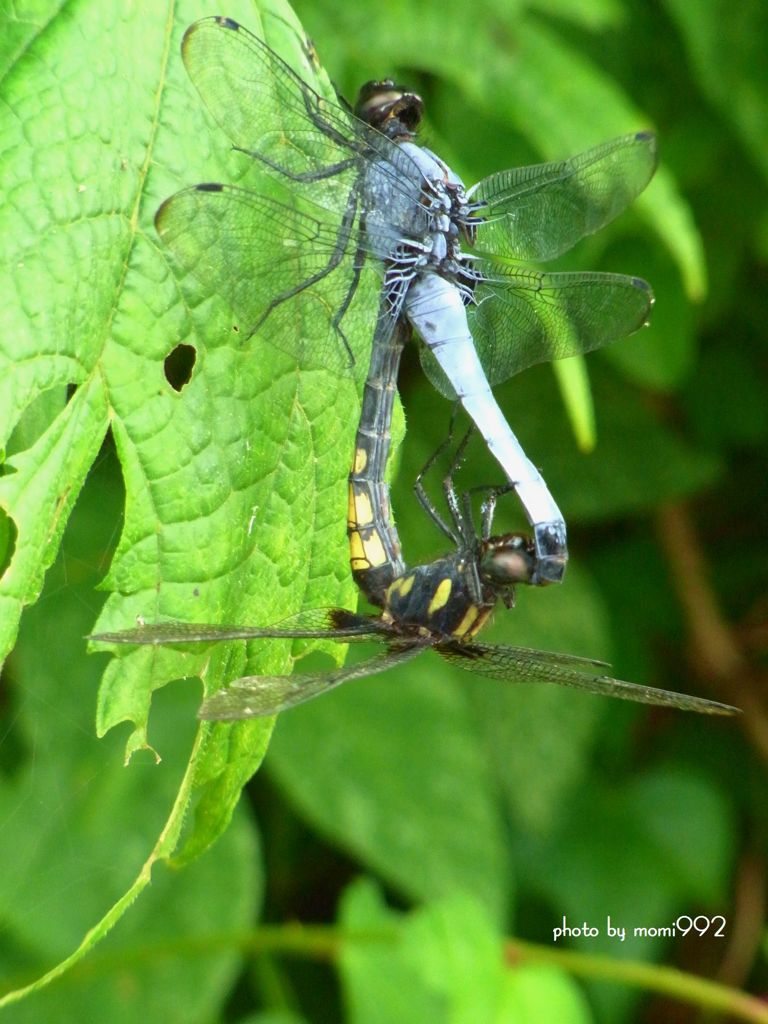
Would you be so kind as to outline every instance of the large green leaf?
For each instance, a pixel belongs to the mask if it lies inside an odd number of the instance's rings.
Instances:
[[[10,452],[0,484],[0,501],[15,548],[0,585],[1,647],[10,648],[22,608],[36,598],[74,502],[108,428],[112,428],[126,482],[126,516],[120,542],[105,585],[118,592],[108,603],[101,626],[130,625],[136,616],[271,622],[307,603],[337,603],[351,597],[343,546],[343,484],[357,412],[355,381],[322,374],[297,375],[295,367],[259,338],[245,347],[226,310],[198,281],[180,280],[154,232],[152,218],[159,201],[183,183],[240,176],[250,161],[230,155],[228,142],[205,113],[183,71],[178,48],[182,29],[201,9],[193,3],[177,10],[173,21],[149,5],[121,15],[82,1],[30,39],[5,77],[4,99],[17,116],[4,122],[6,200],[0,223],[7,245],[3,265],[10,301],[4,304],[0,358],[0,429]],[[185,656],[139,650],[109,667],[98,703],[100,733],[127,719],[135,724],[127,752],[144,747],[151,693],[174,675],[204,673],[209,686],[244,655]],[[195,756],[200,778],[213,785],[224,741],[241,782],[258,761],[270,726],[264,723],[238,729],[231,740],[208,730]],[[299,31],[289,9],[277,2],[265,17],[283,50],[308,72]],[[163,364],[181,342],[195,352],[191,379],[171,385]],[[217,789],[218,829],[232,809]],[[103,80],[95,98],[91,83]]]
[[[100,621],[101,627],[131,626],[136,616],[271,622],[306,604],[341,604],[353,597],[344,546],[344,485],[358,412],[357,381],[323,373],[298,375],[294,364],[258,339],[245,346],[226,307],[199,282],[182,278],[154,234],[153,215],[163,197],[198,180],[233,180],[250,169],[204,111],[182,68],[178,47],[184,27],[209,10],[191,1],[169,12],[146,3],[126,9],[82,1],[23,24],[18,11],[15,39],[7,44],[2,103],[14,113],[0,127],[4,200],[0,214],[4,295],[0,324],[0,449],[6,456],[0,481],[0,653],[6,654],[15,639],[22,609],[37,599],[79,493],[111,427],[126,487],[123,529],[105,586],[113,590]],[[99,903],[79,903],[80,947],[46,977],[78,959],[113,925],[148,882],[154,863],[174,856],[193,795],[199,797],[180,863],[201,852],[227,826],[244,782],[261,762],[270,732],[270,722],[200,728],[186,751],[187,766],[175,780],[176,796],[153,823],[158,835],[132,885],[99,890]],[[139,650],[109,664],[99,695],[97,723],[101,735],[125,720],[131,723],[127,755],[148,747],[148,713],[154,692],[176,677],[199,675],[214,688],[250,664],[241,646],[197,655]],[[304,52],[304,37],[288,6],[277,0],[261,9],[273,43],[308,76],[318,74]],[[77,946],[77,927],[51,945],[45,954],[58,957]],[[173,377],[167,358],[194,355],[191,377]],[[259,30],[258,12],[243,2],[230,11]],[[268,653],[273,670],[289,667],[287,644]],[[53,816],[45,837],[29,831],[41,850],[58,840]],[[198,691],[184,709],[191,730]]]
[[[671,927],[679,916],[698,906],[711,915],[722,909],[733,847],[732,812],[711,780],[675,768],[658,768],[623,783],[607,778],[575,791],[568,807],[562,806],[560,827],[544,838],[521,837],[519,867],[531,887],[548,902],[554,924],[560,924],[563,916],[571,927],[585,923],[600,930],[594,938],[568,940],[578,950],[610,955],[614,959],[659,959],[669,945],[671,932],[636,933],[635,929]],[[594,994],[611,1019],[620,1019],[636,996],[631,991],[598,985]],[[613,926],[626,929],[623,941],[607,932],[608,916]],[[613,835],[621,836],[621,843],[612,842]]]
[[[768,73],[764,59],[765,41],[768,36],[768,11],[762,0],[744,0],[736,5],[727,4],[724,0],[705,0],[693,6],[682,0],[665,0],[665,5],[678,27],[687,51],[691,67],[702,90],[709,100],[734,127],[745,147],[765,177],[768,173]]]
[[[512,889],[500,812],[492,779],[466,703],[457,687],[445,678],[444,664],[429,653],[406,667],[389,671],[385,676],[347,685],[333,694],[283,715],[271,743],[268,765],[295,806],[322,833],[375,869],[411,898],[434,898],[461,889],[481,900],[501,921]]]
[[[194,714],[200,687],[178,684],[160,693],[153,717],[153,740],[164,755],[161,764],[141,753],[126,768],[119,753],[124,738],[116,731],[101,742],[93,734],[93,703],[102,659],[85,659],[82,635],[91,625],[94,585],[102,571],[102,557],[119,515],[122,493],[115,459],[105,459],[90,474],[64,535],[62,552],[49,574],[41,601],[26,613],[18,645],[3,674],[10,714],[4,733],[0,801],[3,841],[0,845],[0,914],[4,923],[0,951],[0,1003],[6,1005],[31,985],[34,995],[13,1009],[13,1020],[93,1019],[167,1021],[177,1014],[190,1021],[210,1019],[239,968],[240,957],[236,949],[218,946],[215,935],[248,927],[258,906],[261,882],[253,824],[241,810],[224,840],[183,874],[166,868],[185,805],[179,798],[195,737]],[[63,983],[47,989],[33,979],[52,980],[102,939],[102,948]],[[203,958],[194,952],[194,942],[209,950]]]
[[[352,1024],[416,1024],[427,1020],[442,1024],[586,1024],[591,1018],[583,996],[566,976],[553,968],[527,967],[507,970],[502,959],[502,937],[485,910],[465,894],[460,893],[425,906],[407,917],[388,908],[372,884],[362,879],[344,893],[340,920],[345,927],[363,934],[384,928],[391,929],[398,940],[388,945],[345,945],[341,959],[341,973]]]

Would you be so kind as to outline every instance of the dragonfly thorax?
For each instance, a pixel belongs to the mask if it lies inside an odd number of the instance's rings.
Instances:
[[[480,595],[475,585],[474,562],[462,553],[457,553],[427,564],[414,567],[392,582],[386,593],[384,607],[388,620],[403,633],[427,633],[437,639],[467,639],[478,631],[488,618],[499,595],[498,587],[484,586]]]

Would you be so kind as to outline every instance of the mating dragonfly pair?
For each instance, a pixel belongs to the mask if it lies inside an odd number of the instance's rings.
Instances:
[[[365,313],[373,339],[349,484],[348,531],[352,572],[359,588],[382,612],[372,617],[338,609],[311,609],[268,628],[166,623],[92,637],[110,643],[162,644],[284,637],[377,641],[385,651],[358,664],[325,674],[242,677],[204,701],[202,718],[233,719],[269,715],[313,698],[348,680],[372,675],[414,658],[426,649],[478,674],[514,682],[551,682],[621,698],[709,713],[731,713],[727,705],[624,682],[599,673],[605,663],[566,655],[478,643],[475,638],[500,599],[511,608],[515,585],[560,582],[567,560],[565,522],[545,483],[514,436],[491,392],[492,385],[538,362],[589,352],[644,325],[652,303],[651,289],[642,279],[605,273],[541,273],[508,262],[551,260],[617,216],[646,185],[656,166],[655,139],[646,132],[622,137],[572,159],[493,174],[469,190],[440,158],[414,141],[422,112],[422,99],[388,81],[367,83],[353,112],[320,97],[264,43],[229,18],[215,17],[192,24],[181,46],[186,68],[206,105],[240,151],[259,163],[286,198],[210,182],[183,190],[160,206],[156,229],[181,266],[224,297],[252,334],[268,321],[272,340],[306,364],[349,365],[352,355],[346,334],[363,273],[380,274],[378,316]],[[504,471],[507,484],[487,493],[479,535],[474,525],[470,499],[455,492],[452,470],[444,483],[450,523],[434,510],[419,477],[416,490],[427,511],[452,542],[453,552],[440,560],[408,570],[403,560],[384,475],[389,452],[391,415],[401,351],[413,332],[421,339],[422,364],[433,383],[447,396],[459,400]],[[514,488],[532,528],[533,537],[492,535],[493,512],[500,492]],[[324,316],[328,336],[306,352],[291,325]],[[452,464],[457,467],[465,450],[462,442]]]

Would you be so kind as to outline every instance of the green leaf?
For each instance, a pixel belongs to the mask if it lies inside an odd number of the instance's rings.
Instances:
[[[126,768],[119,753],[123,739],[117,732],[100,742],[94,737],[92,704],[100,669],[98,658],[85,659],[82,635],[91,622],[94,584],[99,575],[101,559],[119,513],[122,494],[116,463],[106,458],[91,473],[64,534],[63,552],[48,575],[42,601],[26,614],[20,640],[4,676],[11,713],[6,724],[0,804],[4,841],[0,846],[0,911],[5,927],[0,952],[0,1005],[6,1006],[28,993],[31,998],[14,1008],[15,1020],[92,1019],[135,1020],[139,1009],[147,1024],[168,1019],[174,1006],[190,1021],[211,1019],[240,965],[238,952],[218,946],[217,934],[246,928],[256,910],[261,884],[254,830],[241,811],[221,844],[186,873],[170,872],[163,863],[172,852],[185,812],[189,754],[195,743],[194,713],[199,688],[177,684],[160,694],[153,718],[153,740],[164,754],[161,764],[143,755]],[[43,988],[70,967],[76,968],[65,984]],[[76,963],[90,951],[87,967]],[[208,951],[202,957],[195,943]]]
[[[442,1006],[438,993],[431,991],[422,983],[416,966],[396,946],[394,950],[382,943],[344,943],[339,962],[339,968],[350,1024],[386,1024],[397,1021],[407,1024],[442,1019]],[[365,932],[393,928],[398,936],[403,916],[387,907],[377,886],[370,880],[360,879],[345,891],[339,910],[340,925]]]
[[[698,450],[653,415],[637,394],[613,375],[605,373],[595,359],[590,368],[596,411],[597,445],[591,453],[578,452],[563,419],[552,414],[557,405],[548,375],[535,369],[498,392],[502,408],[516,409],[514,428],[528,455],[546,468],[546,480],[570,524],[574,525],[583,520],[602,520],[654,508],[661,502],[695,492],[712,485],[722,471],[722,465],[711,454]],[[644,346],[644,336],[640,335],[625,344]],[[633,438],[631,454],[627,448],[627,438]]]
[[[268,766],[294,805],[315,828],[368,865],[412,898],[429,899],[460,889],[473,894],[500,920],[509,899],[511,885],[495,791],[464,696],[445,676],[445,664],[428,653],[407,666],[348,686],[282,716],[271,745]]]
[[[291,362],[260,341],[244,347],[224,306],[198,282],[177,280],[151,224],[159,200],[184,183],[241,176],[249,161],[232,156],[229,143],[204,111],[183,70],[178,45],[191,11],[173,26],[164,14],[137,9],[126,15],[95,7],[91,17],[56,16],[43,35],[32,36],[3,83],[5,101],[17,114],[4,128],[6,202],[0,214],[0,229],[9,240],[4,266],[10,300],[4,305],[0,346],[0,431],[11,452],[0,482],[0,511],[15,542],[12,560],[0,583],[0,650],[10,649],[22,608],[36,599],[78,493],[110,425],[123,466],[127,502],[122,536],[105,585],[116,592],[96,629],[162,618],[272,622],[306,604],[341,604],[352,597],[344,545],[344,482],[358,410],[355,381],[321,373],[298,376]],[[131,651],[109,666],[99,700],[98,727],[101,735],[124,720],[134,723],[126,755],[148,746],[147,723],[152,693],[177,675],[202,675],[210,688],[251,664],[240,647],[212,654]],[[232,736],[205,726],[193,763],[192,784],[208,787],[207,841],[220,831],[230,814],[240,785],[264,755],[269,724],[236,727]],[[278,39],[309,75],[300,31],[289,9],[277,0],[265,14]],[[195,358],[190,380],[171,383],[163,365],[183,341]],[[286,644],[271,653],[272,669],[288,667]],[[105,84],[92,103],[89,83],[103,71]],[[130,80],[107,70],[130,66]]]
[[[669,940],[655,934],[635,934],[635,928],[671,928],[678,916],[696,906],[715,913],[724,903],[734,835],[731,809],[712,780],[672,766],[660,767],[623,783],[595,778],[572,795],[569,805],[563,807],[560,827],[544,838],[525,837],[520,846],[522,854],[518,867],[526,881],[551,908],[553,927],[565,917],[571,928],[585,923],[600,930],[596,937],[570,939],[568,943],[581,953],[602,953],[621,959],[660,959]],[[612,989],[595,988],[595,997],[612,1020],[626,1013],[634,994]],[[624,927],[627,936],[623,941],[606,933],[608,914],[613,927]]]
[[[560,970],[544,965],[530,965],[519,968],[507,976],[500,1019],[517,1024],[587,1024],[595,1019],[585,996],[572,980]]]
[[[764,59],[764,45],[768,32],[768,12],[762,0],[744,0],[733,7],[720,0],[709,0],[693,5],[681,0],[666,0],[666,7],[682,35],[692,69],[703,92],[733,126],[765,177],[768,173],[768,73]]]
[[[125,490],[125,513],[118,549],[104,585],[114,591],[96,628],[131,626],[136,617],[271,622],[308,604],[344,604],[353,598],[344,533],[345,481],[359,409],[356,380],[323,373],[298,375],[294,364],[258,339],[245,346],[226,307],[199,282],[182,279],[159,243],[151,220],[161,200],[183,185],[202,180],[234,180],[251,168],[207,116],[183,69],[178,46],[188,22],[210,12],[196,3],[176,15],[144,4],[126,10],[82,0],[76,12],[52,8],[46,21],[41,8],[5,42],[7,71],[0,85],[4,106],[14,112],[0,130],[4,190],[0,231],[7,241],[0,266],[6,297],[0,312],[0,450],[9,452],[0,479],[0,657],[13,645],[22,609],[37,599],[79,494],[110,427],[121,460]],[[207,848],[230,821],[242,786],[263,759],[272,724],[265,722],[200,728],[186,750],[187,763],[175,777],[176,795],[153,822],[159,834],[107,896],[99,889],[99,907],[82,902],[79,929],[71,928],[46,954],[63,958],[42,983],[69,967],[104,935],[148,883],[157,860],[186,862]],[[159,690],[175,678],[198,676],[213,689],[242,671],[290,666],[289,644],[273,645],[258,663],[241,644],[205,652],[131,650],[109,664],[98,699],[98,734],[128,721],[127,758],[149,749],[168,759],[167,737],[156,725],[150,739],[148,717]],[[329,87],[303,50],[304,36],[286,3],[276,0],[261,7],[283,51],[323,88]],[[167,366],[182,346],[193,363],[190,378],[175,379]],[[251,4],[235,3],[229,12],[260,28]],[[183,709],[191,732],[199,687]],[[193,821],[180,854],[176,852],[185,819]]]
[[[596,440],[595,416],[586,363],[582,355],[553,363],[553,371],[560,387],[563,402],[570,420],[578,447],[583,451],[591,451],[594,447]]]
[[[362,935],[378,928],[395,928],[399,940],[392,944],[344,943],[341,959],[341,973],[352,1024],[405,1024],[428,1021],[440,1024],[536,1024],[557,1021],[561,1024],[586,1024],[589,1018],[585,1003],[572,982],[553,968],[506,969],[503,962],[502,939],[487,913],[477,902],[460,892],[404,916],[388,909],[373,884],[363,879],[346,890],[341,907],[341,925]]]

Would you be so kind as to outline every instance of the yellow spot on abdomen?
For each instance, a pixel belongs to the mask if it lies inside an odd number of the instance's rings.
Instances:
[[[445,606],[449,600],[452,588],[452,581],[448,578],[442,580],[436,589],[434,594],[429,604],[427,611],[430,616]]]
[[[387,556],[384,545],[378,532],[373,530],[366,536],[352,525],[348,535],[350,552],[350,562],[354,570],[377,567],[387,562]]]
[[[377,532],[373,532],[371,536],[363,541],[365,554],[371,566],[375,567],[385,563],[387,559],[386,553],[380,537]]]
[[[348,488],[348,510],[347,525],[349,530],[353,530],[356,525],[355,494],[351,483]]]
[[[350,562],[353,570],[367,568],[367,562],[363,547],[362,539],[358,531],[355,530],[349,533]]]
[[[353,472],[360,473],[367,467],[368,456],[366,450],[362,448],[357,448],[355,454],[353,466]]]
[[[369,527],[373,521],[373,514],[371,501],[367,493],[363,491],[356,491],[354,484],[350,484],[348,491],[348,515],[347,524],[349,529],[353,529],[356,527]]]
[[[451,635],[461,637],[469,633],[479,614],[479,610],[476,606],[472,605],[468,609],[461,621]]]
[[[373,513],[370,499],[367,493],[362,492],[355,495],[355,511],[357,519],[357,523],[362,526],[372,523],[373,519]]]

